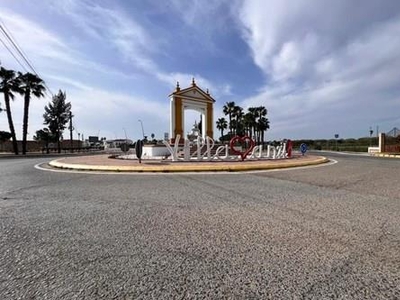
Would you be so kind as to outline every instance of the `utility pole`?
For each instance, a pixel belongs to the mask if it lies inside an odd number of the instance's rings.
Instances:
[[[370,148],[372,145],[372,139],[373,131],[371,126],[369,131],[370,137]]]
[[[73,133],[72,118],[73,116],[71,110],[70,112],[70,116],[69,114],[70,120],[70,124],[69,128],[70,132],[70,144],[71,152],[73,152]]]

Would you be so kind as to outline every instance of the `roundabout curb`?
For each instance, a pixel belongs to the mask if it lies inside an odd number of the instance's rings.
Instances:
[[[376,153],[378,154],[373,154],[373,156],[378,157],[383,157],[396,158],[400,158],[400,154],[396,154],[384,153]]]
[[[97,164],[87,164],[68,162],[66,158],[59,159],[49,162],[50,166],[55,168],[68,170],[85,171],[123,172],[140,173],[173,173],[196,172],[237,172],[256,171],[278,169],[300,167],[310,166],[322,164],[329,161],[326,157],[320,156],[315,156],[303,160],[300,158],[296,159],[268,160],[251,161],[213,162],[200,162],[193,163],[171,162],[169,164],[159,165],[152,165],[151,162],[133,165],[119,165],[115,164],[111,165]]]

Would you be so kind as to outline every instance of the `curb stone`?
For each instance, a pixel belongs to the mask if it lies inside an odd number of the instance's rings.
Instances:
[[[395,154],[383,153],[379,153],[377,154],[373,154],[373,156],[378,157],[383,157],[396,158],[400,158],[400,154]]]
[[[82,171],[96,171],[119,172],[150,173],[171,173],[194,172],[239,172],[248,171],[267,170],[288,168],[317,165],[325,163],[329,161],[327,158],[320,156],[316,156],[315,159],[303,161],[299,160],[294,160],[292,161],[289,159],[284,162],[277,163],[272,160],[259,161],[259,164],[252,163],[234,162],[229,163],[229,162],[213,165],[200,163],[191,163],[183,165],[177,164],[172,164],[160,166],[138,165],[133,166],[131,165],[100,165],[72,163],[63,162],[64,159],[60,159],[49,162],[49,165],[55,168]]]

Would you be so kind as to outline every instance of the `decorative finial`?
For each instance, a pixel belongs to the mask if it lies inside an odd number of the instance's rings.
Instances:
[[[207,87],[206,94],[209,95],[209,89]]]
[[[179,81],[177,81],[176,87],[176,91],[180,91]]]
[[[193,76],[192,81],[192,86],[196,86],[195,80]]]

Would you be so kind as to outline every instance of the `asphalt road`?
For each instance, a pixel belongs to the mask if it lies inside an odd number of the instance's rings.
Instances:
[[[250,174],[106,175],[61,173],[38,170],[32,166],[46,159],[0,159],[0,299],[400,299],[400,160],[340,155],[336,155],[337,164],[314,168]]]

